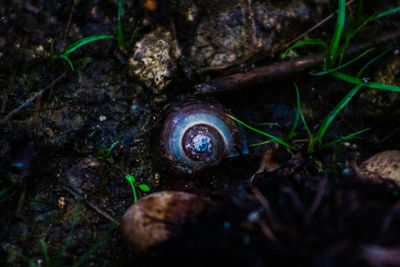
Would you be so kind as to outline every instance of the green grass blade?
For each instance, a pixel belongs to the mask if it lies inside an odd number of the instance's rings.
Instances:
[[[47,246],[44,240],[42,238],[40,241],[40,245],[41,244],[44,256],[44,262],[46,267],[49,267],[50,265],[50,258],[49,258]]]
[[[371,64],[375,62],[382,57],[387,53],[393,49],[393,48],[389,47],[391,48],[389,48],[385,50],[377,56],[373,58],[362,67],[359,72],[358,72],[356,77],[359,78],[363,73]]]
[[[55,265],[58,266],[59,263],[69,245],[72,238],[73,232],[74,234],[75,227],[77,223],[79,216],[79,210],[80,206],[78,201],[77,203],[74,211],[74,217],[71,224],[70,230],[67,237],[65,242],[55,261]]]
[[[34,262],[34,260],[26,256],[17,250],[15,249],[11,250],[16,253],[16,255],[22,259],[24,261],[28,263],[32,267],[39,267],[39,265]]]
[[[309,139],[311,140],[313,139],[313,135],[308,126],[306,121],[305,120],[304,115],[301,111],[301,118],[303,123],[308,135]]]
[[[352,84],[360,85],[364,85],[367,83],[356,77],[351,76],[341,72],[335,72],[331,74],[333,76],[340,79]]]
[[[80,47],[89,43],[104,39],[114,39],[114,37],[109,35],[95,35],[87,37],[86,37],[79,40],[69,45],[61,52],[60,56],[67,56],[74,51]]]
[[[308,154],[312,154],[315,150],[316,145],[319,145],[321,143],[319,139],[318,139],[313,136],[312,136],[309,141],[308,148],[307,147],[307,152]]]
[[[368,82],[364,85],[371,88],[373,88],[382,90],[386,90],[396,92],[400,92],[400,87],[398,86],[386,84],[374,82]]]
[[[123,33],[122,25],[123,7],[123,0],[119,0],[118,3],[118,16],[117,21],[118,19],[117,26],[117,38],[118,46],[121,48],[123,48],[124,44],[124,40]]]
[[[340,60],[342,60],[344,56],[346,50],[350,44],[351,41],[358,32],[365,27],[366,24],[371,20],[374,15],[373,15],[364,20],[353,32],[346,34],[345,39],[345,40],[342,45],[340,51]]]
[[[233,116],[229,114],[226,114],[228,117],[239,123],[245,127],[253,131],[265,136],[284,146],[290,150],[294,150],[293,146],[288,143],[282,139],[276,137],[260,130],[253,127],[241,121]]]
[[[7,187],[2,189],[1,191],[0,189],[0,197],[7,192],[15,187],[14,185]]]
[[[79,260],[79,261],[74,264],[73,267],[78,267],[85,263],[90,256],[91,255],[101,246],[110,238],[110,235],[112,232],[117,226],[113,225],[104,233],[103,233],[98,242],[87,251]]]
[[[367,128],[365,129],[364,129],[354,133],[348,135],[335,140],[329,142],[321,146],[320,149],[321,149],[341,143],[354,138],[357,138],[358,135],[372,129],[373,128]]]
[[[301,107],[299,91],[297,86],[295,82],[294,84],[296,91],[297,103],[296,114],[295,119],[293,123],[288,136],[287,139],[290,140],[295,136],[295,132],[297,128],[297,127],[301,112]]]
[[[356,85],[334,108],[326,117],[319,128],[316,134],[315,133],[316,142],[319,143],[321,142],[328,128],[335,118],[350,101],[353,98],[363,85],[363,84],[359,85]]]
[[[307,39],[305,40],[301,40],[297,42],[291,46],[287,49],[285,51],[282,55],[285,57],[289,52],[295,48],[308,45],[318,45],[323,46],[326,50],[327,46],[326,42],[320,39]]]
[[[52,59],[56,56],[54,44],[54,40],[52,40],[50,44],[50,56]]]
[[[334,64],[335,61],[338,54],[338,52],[339,46],[343,31],[345,23],[346,9],[346,5],[345,0],[339,0],[338,14],[336,24],[335,30],[330,46],[330,65]]]
[[[385,16],[390,15],[395,13],[400,12],[400,6],[377,14],[374,14],[367,18],[351,33],[346,36],[344,44],[342,45],[341,54],[341,58],[343,58],[345,50],[349,45],[351,41],[351,39],[361,31],[366,25],[368,23],[372,21],[376,20]]]
[[[361,54],[355,58],[335,68],[330,69],[323,71],[315,73],[312,73],[312,75],[319,76],[325,75],[330,73],[333,72],[337,71],[344,68],[357,61],[363,57],[368,54],[376,48],[371,48]]]
[[[300,112],[297,108],[296,112],[296,116],[289,133],[287,139],[287,140],[291,140],[295,135],[295,133],[298,123],[300,116]]]
[[[341,79],[349,83],[355,84],[359,86],[364,86],[377,89],[383,90],[387,90],[395,92],[400,92],[400,87],[397,86],[380,83],[374,82],[369,82],[352,76],[339,72],[335,72],[331,74],[337,78]]]
[[[299,111],[300,115],[301,118],[308,135],[308,136],[310,139],[311,140],[313,136],[306,122],[302,111],[300,97],[299,91],[298,87],[296,83],[294,83],[295,89],[296,89],[297,105],[297,110]]]
[[[64,59],[69,65],[72,70],[73,71],[74,71],[74,67],[72,62],[69,57],[65,55],[61,55],[60,57]]]
[[[274,127],[282,127],[279,123],[275,122],[263,122],[259,123],[255,123],[256,125],[261,126],[267,126],[271,128]]]
[[[397,12],[400,12],[400,6],[398,6],[398,7],[390,9],[386,11],[382,12],[378,14],[377,14],[375,19],[378,19],[385,16],[393,14]]]
[[[249,145],[251,147],[260,146],[261,145],[268,144],[275,141],[272,140],[267,140],[265,141]]]
[[[91,62],[93,59],[92,57],[84,57],[73,61],[73,64],[77,65],[78,64]]]
[[[380,13],[374,14],[365,19],[352,33],[350,36],[350,39],[354,37],[360,30],[364,28],[366,24],[373,21],[388,15],[390,15],[400,11],[400,5],[399,7],[393,8],[386,11],[384,11]]]
[[[131,49],[132,48],[134,43],[135,39],[136,38],[138,29],[137,29],[133,30],[133,31],[130,37],[128,45]]]
[[[375,20],[377,15],[375,14],[372,15],[364,20],[354,31],[346,36],[346,43],[348,43],[349,44],[352,38],[360,32],[366,25],[368,23],[371,21]]]

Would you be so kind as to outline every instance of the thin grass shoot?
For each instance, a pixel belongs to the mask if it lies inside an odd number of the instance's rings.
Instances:
[[[116,38],[118,43],[119,48],[122,49],[124,46],[124,38],[123,33],[122,24],[123,8],[123,0],[118,0],[118,6],[117,23],[117,34]]]
[[[255,128],[241,121],[235,117],[229,114],[226,114],[228,117],[240,124],[249,129],[262,135],[266,136],[276,142],[282,145],[288,149],[289,150],[293,151],[294,149],[294,147],[290,144],[288,143],[284,140],[280,138],[274,136],[265,132]]]

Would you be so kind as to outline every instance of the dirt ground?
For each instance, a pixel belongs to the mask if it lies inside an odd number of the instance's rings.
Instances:
[[[78,1],[13,0],[0,5],[0,246],[0,266],[123,266],[127,265],[146,266],[268,266],[400,266],[400,187],[393,181],[376,182],[359,178],[352,167],[380,151],[400,148],[400,94],[364,87],[332,123],[324,138],[328,141],[371,127],[358,138],[310,154],[306,153],[307,132],[301,122],[296,133],[298,152],[293,153],[273,143],[259,146],[250,146],[267,139],[252,131],[244,129],[250,154],[224,159],[218,167],[195,177],[183,177],[171,171],[170,163],[159,155],[159,131],[166,113],[175,106],[193,99],[217,103],[245,122],[279,137],[287,135],[296,115],[296,93],[293,82],[299,86],[304,115],[312,131],[316,130],[325,117],[353,86],[330,76],[312,76],[309,69],[215,93],[199,93],[198,85],[236,73],[245,73],[256,68],[321,52],[315,48],[301,48],[283,60],[284,45],[326,17],[337,9],[337,1],[246,1],[221,1],[221,6],[209,7],[210,1],[124,1],[122,22],[125,45],[120,48],[116,39],[105,39],[86,44],[70,54],[75,70],[62,58],[56,57],[71,43],[91,35],[117,35],[118,0]],[[217,207],[184,224],[174,237],[153,247],[146,257],[135,257],[121,239],[118,223],[125,212],[133,203],[132,191],[125,174],[133,174],[138,182],[150,185],[151,191],[141,196],[164,190],[184,191],[204,196],[217,203]],[[399,36],[376,46],[375,56],[389,47],[394,47],[368,68],[364,76],[368,80],[400,86]],[[142,40],[166,33],[167,46],[171,51],[165,76],[148,84],[148,73],[164,66],[155,66],[132,75],[143,67],[131,63],[152,49],[151,44],[144,42],[143,54],[138,52]],[[220,29],[237,29],[233,19],[219,19],[215,10],[231,10],[229,5],[242,7],[253,16],[266,16],[263,8],[283,19],[267,30],[246,17],[240,30],[221,34]],[[352,43],[356,46],[400,30],[400,16],[393,14],[369,25]],[[271,171],[261,171],[253,177],[266,150],[274,151],[280,167]],[[399,6],[400,1],[365,1],[364,14],[371,14]],[[307,36],[329,40],[335,27],[335,17]],[[351,65],[346,71],[354,75],[372,56]],[[223,53],[217,44],[223,40],[231,40],[232,48]],[[182,15],[193,7],[196,19],[185,22]],[[361,1],[355,1],[348,8],[349,14],[356,14]],[[202,41],[213,41],[213,55]],[[297,9],[291,13],[284,8],[293,4]],[[213,29],[221,38],[210,35]]]

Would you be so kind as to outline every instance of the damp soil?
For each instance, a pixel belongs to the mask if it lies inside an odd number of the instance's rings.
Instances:
[[[224,160],[218,168],[194,178],[180,177],[171,172],[169,164],[158,153],[158,129],[168,109],[191,98],[219,103],[237,117],[250,124],[269,123],[258,127],[279,137],[288,133],[296,114],[296,95],[293,82],[300,88],[303,111],[311,130],[315,130],[324,118],[351,88],[349,84],[334,78],[311,76],[307,70],[296,74],[212,94],[199,94],[195,85],[226,75],[281,61],[279,53],[262,57],[257,54],[227,68],[202,71],[190,70],[190,60],[177,63],[178,68],[166,87],[160,91],[149,88],[139,78],[130,76],[129,60],[133,53],[132,43],[120,50],[115,40],[103,40],[87,44],[71,54],[75,68],[74,72],[63,59],[51,58],[52,48],[57,54],[69,44],[84,37],[97,34],[115,35],[117,29],[117,1],[14,1],[1,4],[0,9],[0,89],[0,191],[0,265],[8,266],[46,265],[45,246],[50,259],[49,265],[118,266],[212,266],[228,264],[232,266],[400,266],[399,187],[393,182],[376,183],[358,178],[351,167],[354,161],[361,162],[377,152],[400,148],[399,109],[400,97],[390,92],[366,89],[356,96],[336,119],[327,132],[324,140],[332,140],[369,127],[373,128],[360,138],[308,155],[303,145],[307,135],[303,126],[299,126],[294,139],[298,140],[299,154],[291,153],[273,143],[249,148],[250,154]],[[145,258],[133,255],[121,240],[118,224],[123,214],[133,203],[132,190],[125,178],[126,174],[134,175],[139,182],[151,186],[150,193],[166,190],[184,191],[202,195],[218,203],[218,208],[206,212],[194,220],[185,223],[175,237],[153,247]],[[160,1],[155,12],[151,7],[151,1],[125,1],[123,23],[126,41],[136,28],[135,42],[162,25],[176,32],[184,55],[195,37],[187,37],[194,25],[184,29],[171,25],[180,23],[180,7],[185,1]],[[368,69],[366,76],[372,80],[399,85],[399,51],[395,49]],[[389,30],[400,30],[399,17],[395,15],[372,25],[356,42],[361,43]],[[275,150],[281,168],[273,171],[254,174],[259,168],[264,150]],[[383,1],[378,8],[373,1],[365,1],[367,14],[394,7],[398,1]],[[334,26],[332,19],[310,36],[328,38]],[[292,32],[282,34],[282,38],[295,37],[316,23],[311,20]],[[336,9],[336,1],[315,1],[327,3],[319,15],[322,19]],[[248,144],[266,141],[260,134],[245,130]],[[398,39],[376,48],[380,51],[400,44]],[[354,74],[364,65],[366,61],[351,65],[349,72]],[[300,55],[312,54],[314,50],[300,49]],[[202,15],[208,8],[196,2]],[[43,94],[27,101],[44,88]]]

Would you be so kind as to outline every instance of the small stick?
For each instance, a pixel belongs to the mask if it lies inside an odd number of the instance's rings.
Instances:
[[[260,191],[257,187],[252,187],[251,189],[254,195],[261,204],[263,206],[264,210],[266,213],[267,217],[269,220],[273,228],[276,230],[280,229],[280,225],[278,222],[278,220],[275,215],[267,199],[266,198]]]
[[[316,29],[322,25],[326,22],[330,20],[334,15],[338,13],[338,11],[335,11],[325,18],[313,26],[305,32],[301,34],[289,42],[283,45],[282,48],[284,49],[288,47],[292,44],[303,38],[305,36]],[[350,5],[351,3],[355,1],[356,0],[351,0],[346,3],[346,6]]]
[[[28,99],[22,104],[15,109],[9,113],[4,117],[0,120],[0,123],[4,122],[8,120],[14,116],[17,113],[31,104],[36,98],[40,96],[46,91],[50,88],[51,88],[58,82],[66,76],[66,73],[64,73],[59,76],[43,89],[38,92]]]
[[[286,187],[282,189],[282,193],[288,195],[297,211],[301,214],[305,214],[305,208],[303,204],[296,191],[291,187]]]
[[[229,75],[221,78],[215,79],[205,83],[196,85],[196,91],[203,93],[211,93],[229,91],[236,89],[244,88],[249,86],[279,77],[288,75],[306,70],[316,66],[322,64],[325,59],[324,53],[319,53],[290,61],[286,61],[271,65],[254,69],[246,73],[238,73]],[[396,32],[391,32],[379,37],[372,41],[349,47],[344,55],[349,56],[358,53],[363,50],[391,41],[395,40],[400,37],[400,31],[394,31]]]
[[[118,226],[119,224],[120,223],[116,220],[110,215],[104,211],[87,199],[84,198],[79,194],[67,186],[65,185],[63,185],[61,186],[75,197],[82,201],[86,204],[92,208],[107,219],[111,221],[113,223]]]
[[[277,241],[277,239],[271,228],[262,220],[260,219],[257,221],[262,231],[267,237],[270,241],[275,242]]]
[[[19,214],[23,205],[23,203],[25,199],[27,186],[25,185],[24,185],[20,193],[17,207],[16,213]]]
[[[369,142],[376,144],[380,144],[387,141],[388,140],[396,135],[400,130],[400,126],[397,127],[386,135],[384,137],[380,138],[374,138]]]
[[[8,96],[12,88],[11,88],[14,83],[15,79],[16,71],[14,70],[11,74],[10,76],[9,83],[7,90],[4,90],[2,96],[2,106],[0,112],[1,114],[5,113],[6,109],[7,102],[8,100]]]
[[[319,181],[318,187],[318,191],[313,202],[311,206],[307,212],[306,216],[309,220],[310,219],[312,215],[316,212],[321,203],[322,200],[325,193],[328,180],[325,176],[323,179]]]
[[[71,8],[67,24],[64,34],[64,38],[63,40],[65,43],[67,38],[71,27],[72,17],[75,7],[77,6],[80,1],[81,0],[74,0],[73,5],[72,3],[72,8]]]

